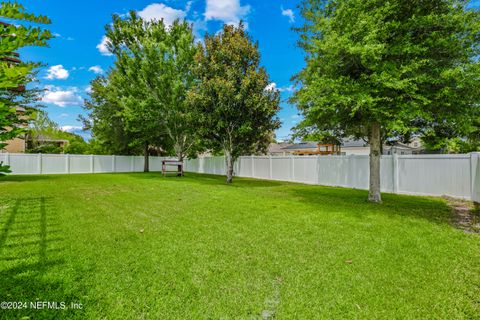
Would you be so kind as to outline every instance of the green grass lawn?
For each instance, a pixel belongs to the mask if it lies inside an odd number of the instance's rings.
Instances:
[[[18,318],[29,315],[31,319],[59,318],[120,319],[252,319],[260,318],[305,319],[480,319],[480,236],[463,233],[450,225],[450,210],[442,199],[385,195],[383,205],[368,204],[364,191],[245,179],[236,179],[233,186],[225,185],[224,178],[189,174],[185,178],[163,177],[159,174],[103,174],[97,175],[41,176],[9,176],[0,183],[0,301],[52,301],[83,304],[81,310],[0,310],[0,318]]]

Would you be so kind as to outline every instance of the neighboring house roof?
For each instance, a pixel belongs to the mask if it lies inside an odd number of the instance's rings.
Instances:
[[[291,145],[284,148],[282,149],[289,150],[294,150],[313,149],[317,149],[318,147],[318,142],[308,141]],[[347,140],[343,140],[341,147],[343,148],[360,147],[366,147],[367,143],[362,140],[345,139]]]
[[[384,149],[390,149],[392,148],[406,150],[413,150],[422,149],[421,147],[415,148],[403,143],[396,142],[395,144],[391,146],[390,145],[386,145],[385,144]]]
[[[341,147],[344,148],[363,147],[367,147],[368,145],[365,141],[361,140],[347,139],[343,139]]]
[[[282,153],[284,152],[284,148],[292,144],[290,144],[283,142],[281,143],[274,143],[270,144],[268,149],[268,153]]]
[[[33,137],[33,140],[41,142],[60,142],[67,143],[70,141],[63,139],[53,139],[47,135],[39,134],[32,137],[30,136],[29,138],[31,141]]]
[[[288,151],[302,150],[311,149],[318,149],[318,143],[313,141],[304,142],[293,144],[282,143],[278,144],[271,144],[269,148],[269,153]],[[360,148],[369,147],[369,144],[363,140],[345,139],[342,142],[341,147],[342,149],[355,148]],[[384,148],[388,149],[392,148],[410,150],[410,149],[414,150],[421,149],[421,147],[417,148],[412,147],[406,144],[396,142],[393,146],[385,145]]]
[[[317,142],[307,141],[309,142],[304,142],[290,145],[283,148],[281,149],[286,150],[297,150],[312,149],[316,149],[318,148],[318,144]]]

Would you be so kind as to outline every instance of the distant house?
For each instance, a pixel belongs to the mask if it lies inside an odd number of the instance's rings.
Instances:
[[[65,147],[69,144],[69,140],[57,139],[53,139],[50,137],[46,135],[38,134],[40,135],[36,135],[33,137],[27,134],[26,145],[27,149],[30,150],[39,150],[46,146],[57,148],[62,151],[61,152],[62,154],[65,149]]]
[[[271,144],[268,150],[268,155],[279,156],[286,156],[300,154],[307,155],[311,154],[312,155],[318,154],[318,149],[319,147],[317,142],[309,141],[291,144],[287,143],[279,143]],[[393,145],[383,145],[383,155],[389,155],[393,154],[404,155],[419,154],[424,152],[419,139],[414,139],[411,144],[396,143]],[[370,155],[370,146],[363,140],[346,139],[342,141],[339,154],[344,155]]]
[[[277,156],[282,156],[289,155],[289,152],[283,149],[291,145],[293,145],[285,142],[281,142],[279,143],[271,143],[269,146],[267,153],[268,155]]]
[[[4,149],[0,151],[0,152],[17,153],[25,153],[26,149],[25,135],[20,135],[20,136],[10,140],[4,141],[6,145]],[[17,106],[16,111],[19,118],[23,117],[25,113],[25,109]]]
[[[18,137],[11,140],[6,141],[5,143],[7,144],[4,149],[0,151],[0,153],[25,153],[26,149],[26,144],[24,139]]]
[[[20,136],[10,140],[2,142],[7,144],[4,149],[0,151],[0,152],[19,153],[24,153],[26,149],[26,145],[24,137]],[[19,54],[15,52],[11,52],[6,56],[2,57],[2,61],[6,61],[10,65],[15,65],[21,63]],[[25,86],[21,85],[14,88],[8,88],[9,91],[14,92],[20,93],[25,91]],[[16,112],[19,117],[20,118],[24,117],[25,109],[21,107],[17,107]],[[10,24],[0,21],[0,25],[7,26],[7,28]],[[6,127],[6,130],[10,130],[11,128]]]

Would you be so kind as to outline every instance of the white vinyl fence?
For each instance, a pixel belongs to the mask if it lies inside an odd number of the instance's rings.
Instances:
[[[382,191],[403,194],[442,196],[446,195],[480,202],[480,152],[464,155],[426,155],[382,156],[381,165],[381,179]],[[369,175],[369,157],[361,155],[357,156],[288,156],[284,157],[254,156],[241,157],[235,165],[235,175],[241,177],[297,182],[301,183],[362,189],[368,189]],[[143,156],[122,156],[19,154],[0,153],[0,160],[11,166],[12,174],[64,174],[87,173],[143,172],[144,162]],[[190,172],[223,175],[226,170],[224,157],[205,157],[186,161],[185,171]],[[150,157],[150,171],[161,171],[161,161],[166,158]]]
[[[382,156],[381,163],[381,181],[382,191],[403,194],[440,196],[445,195],[472,200],[480,202],[480,152],[464,155],[404,155]],[[360,189],[369,189],[369,156],[359,155],[351,155],[349,156],[311,156],[261,157],[255,156],[241,157],[234,167],[236,176],[273,180],[297,182],[309,184],[344,187]],[[209,157],[190,160],[186,162],[186,171],[213,174],[225,174],[225,162],[223,157]]]

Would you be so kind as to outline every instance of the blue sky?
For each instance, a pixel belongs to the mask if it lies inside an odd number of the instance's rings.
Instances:
[[[146,18],[163,18],[168,22],[176,18],[185,18],[195,24],[195,33],[201,36],[207,31],[211,33],[217,32],[224,23],[236,23],[242,18],[248,25],[248,31],[259,44],[262,56],[262,65],[266,67],[271,79],[282,92],[282,109],[279,115],[282,121],[282,128],[277,131],[277,138],[286,138],[290,133],[290,129],[298,120],[296,109],[285,101],[292,92],[290,78],[303,67],[302,51],[296,47],[297,35],[291,27],[301,25],[301,18],[298,11],[298,0],[267,1],[263,0],[170,0],[157,1],[131,0],[74,1],[43,0],[41,1],[20,1],[30,12],[46,15],[53,21],[49,28],[57,37],[50,41],[50,48],[26,48],[21,51],[22,59],[30,61],[41,61],[47,64],[41,70],[38,77],[39,85],[48,89],[43,99],[43,103],[52,119],[68,130],[77,130],[81,125],[77,118],[84,112],[81,106],[84,98],[88,96],[89,83],[96,75],[106,72],[114,61],[113,57],[107,55],[101,45],[105,25],[110,23],[112,13],[122,14],[134,9]]]
[[[78,131],[81,125],[77,118],[84,112],[81,106],[84,98],[88,96],[89,83],[96,75],[106,72],[112,64],[113,57],[106,55],[101,45],[105,25],[110,23],[112,13],[124,14],[131,10],[136,10],[145,18],[164,18],[168,23],[176,18],[184,18],[194,24],[196,33],[200,38],[205,32],[216,33],[224,23],[236,23],[242,18],[248,25],[248,31],[259,44],[262,56],[262,65],[266,67],[272,81],[281,92],[282,98],[280,117],[283,126],[277,131],[277,139],[288,138],[291,128],[300,120],[295,107],[285,102],[292,93],[291,77],[304,67],[302,51],[296,47],[298,36],[292,29],[293,26],[301,26],[302,20],[298,11],[299,0],[168,0],[156,1],[134,0],[97,0],[69,1],[51,0],[33,1],[20,1],[30,12],[47,15],[53,21],[49,28],[57,37],[50,41],[50,48],[26,48],[21,51],[22,59],[32,61],[40,61],[47,64],[39,74],[39,85],[49,89],[42,100],[51,118],[66,129]],[[480,0],[472,0],[470,6],[476,8],[480,7]]]

